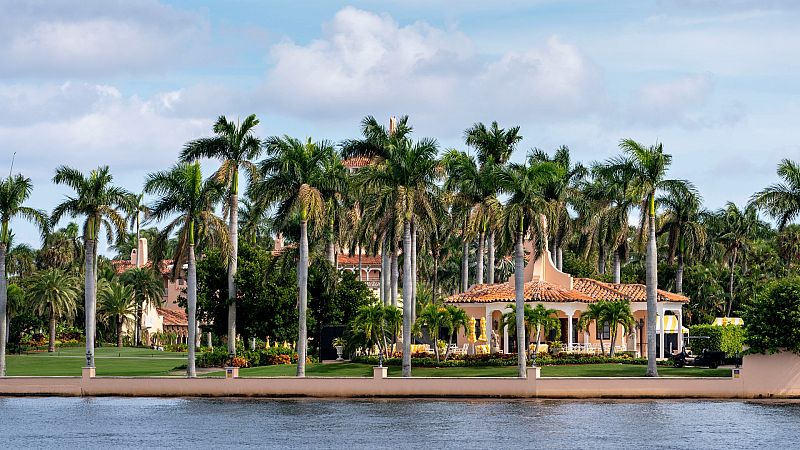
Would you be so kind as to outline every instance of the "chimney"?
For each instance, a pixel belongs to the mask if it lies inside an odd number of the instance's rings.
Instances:
[[[394,134],[397,128],[397,120],[395,116],[391,116],[389,122],[389,132],[390,134]]]
[[[138,242],[139,263],[139,267],[145,266],[148,262],[148,243],[146,238],[140,238]]]
[[[283,235],[282,233],[278,233],[274,241],[274,250],[277,251],[283,249],[284,245],[284,240]]]
[[[131,250],[130,259],[130,263],[135,266],[137,265],[137,248],[136,250],[135,248]]]

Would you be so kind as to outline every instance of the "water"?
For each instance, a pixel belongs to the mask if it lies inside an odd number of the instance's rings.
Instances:
[[[793,448],[800,440],[800,403],[713,401],[528,401],[344,400],[165,399],[139,398],[0,398],[0,448],[232,448],[249,447],[272,448],[404,448],[425,449],[588,448]]]

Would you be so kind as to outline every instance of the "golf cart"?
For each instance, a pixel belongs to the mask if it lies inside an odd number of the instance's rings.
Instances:
[[[696,340],[709,339],[709,336],[686,336],[686,344],[681,352],[674,354],[672,357],[675,367],[695,366],[702,367],[708,367],[714,369],[723,363],[726,357],[725,352],[719,351],[710,351],[704,348],[700,354],[693,354],[689,345],[690,340]]]

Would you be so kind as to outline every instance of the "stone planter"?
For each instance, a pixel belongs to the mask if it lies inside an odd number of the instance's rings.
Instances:
[[[343,352],[343,346],[335,346],[335,349],[337,353],[337,361],[342,361],[344,360],[342,356]]]

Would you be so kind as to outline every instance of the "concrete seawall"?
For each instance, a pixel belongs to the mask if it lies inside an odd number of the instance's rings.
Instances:
[[[528,369],[528,378],[387,378],[385,368],[375,368],[373,377],[359,378],[313,377],[302,378],[286,377],[260,378],[202,378],[194,379],[159,377],[94,377],[92,371],[85,369],[82,377],[9,377],[0,379],[0,395],[65,396],[141,396],[170,397],[191,396],[214,397],[237,396],[268,397],[430,397],[441,398],[456,397],[479,398],[709,398],[732,399],[773,398],[800,398],[800,357],[790,353],[772,355],[746,355],[742,369],[735,369],[731,378],[541,378],[537,368]]]

